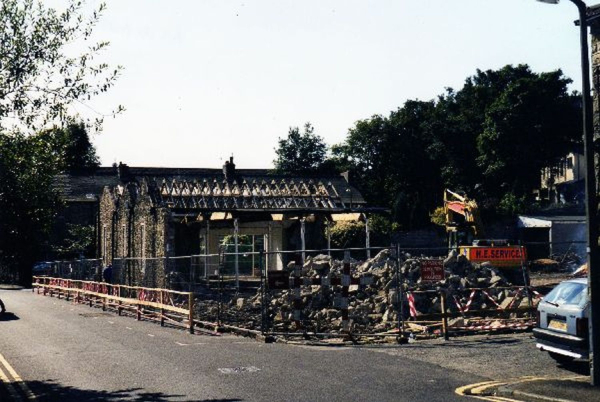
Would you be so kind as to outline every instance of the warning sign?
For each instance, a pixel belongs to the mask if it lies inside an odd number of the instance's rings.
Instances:
[[[527,260],[526,248],[518,246],[494,247],[463,246],[461,249],[461,254],[465,255],[470,261],[478,263],[488,261],[497,267],[517,267]]]
[[[441,281],[445,279],[445,275],[443,263],[443,260],[439,259],[432,259],[428,260],[421,260],[421,281]]]

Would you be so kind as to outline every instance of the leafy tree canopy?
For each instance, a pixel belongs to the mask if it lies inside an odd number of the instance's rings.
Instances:
[[[278,142],[279,147],[275,149],[277,157],[274,161],[276,172],[288,174],[309,175],[322,172],[325,167],[325,163],[327,151],[327,146],[322,138],[314,133],[314,128],[308,121],[304,126],[304,130],[301,134],[299,127],[290,127],[287,138],[280,138]]]
[[[93,119],[81,120],[74,107],[81,104],[89,107],[88,101],[111,88],[121,72],[121,66],[112,68],[97,59],[109,42],[88,43],[85,47],[79,46],[92,41],[91,35],[105,8],[103,3],[87,17],[84,12],[84,1],[68,0],[66,7],[62,12],[48,7],[41,0],[3,0],[0,5],[0,270],[9,270],[14,278],[24,285],[30,284],[31,264],[39,257],[42,246],[48,239],[48,233],[60,202],[52,185],[56,174],[66,171],[73,172],[93,168],[99,163],[88,135],[88,128],[100,129],[103,117],[100,113]],[[113,113],[123,110],[119,105]]]
[[[97,57],[110,43],[100,42],[91,44],[80,55],[70,56],[68,49],[74,42],[91,40],[92,31],[105,8],[104,3],[88,17],[83,16],[84,1],[69,0],[66,9],[61,12],[45,6],[42,1],[32,0],[3,0],[0,4],[0,84],[0,131],[17,129],[31,133],[47,127],[51,124],[62,123],[75,112],[71,107],[75,104],[85,104],[93,97],[108,90],[114,83],[122,70],[120,66],[112,68],[105,63],[97,61]],[[103,118],[100,114],[93,121],[99,130]],[[123,109],[119,106],[113,113],[117,113]]]
[[[457,91],[448,89],[434,101],[410,100],[387,116],[378,115],[357,122],[349,131],[345,141],[332,147],[332,160],[340,169],[351,170],[351,178],[371,205],[389,207],[393,213],[393,219],[406,229],[428,224],[431,213],[441,204],[444,187],[464,191],[485,206],[505,214],[521,212],[530,204],[532,191],[539,186],[541,168],[554,164],[556,159],[575,149],[581,138],[581,107],[576,93],[569,93],[567,87],[570,82],[560,70],[541,74],[532,72],[527,65],[509,66],[496,70],[478,71],[475,75],[466,79],[464,87]]]

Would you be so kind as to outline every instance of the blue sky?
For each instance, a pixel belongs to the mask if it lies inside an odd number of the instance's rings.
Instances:
[[[466,77],[474,74],[477,69],[496,69],[508,64],[528,63],[536,73],[560,68],[574,80],[572,89],[580,89],[579,43],[576,7],[566,0],[555,6],[531,0],[384,0],[371,1],[211,0],[185,1],[143,0],[107,0],[108,7],[96,30],[96,38],[110,41],[111,45],[102,58],[110,64],[122,64],[125,69],[115,87],[89,106],[106,112],[120,103],[128,110],[115,119],[107,118],[102,132],[94,140],[103,165],[121,161],[133,166],[219,167],[232,153],[239,168],[271,167],[278,138],[286,136],[289,127],[311,122],[328,144],[342,142],[353,122],[378,114],[386,115],[409,99],[431,100],[443,92],[446,87],[460,88]]]

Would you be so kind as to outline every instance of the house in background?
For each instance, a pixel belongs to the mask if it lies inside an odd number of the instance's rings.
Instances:
[[[561,158],[552,166],[542,170],[540,188],[535,195],[537,200],[542,201],[547,201],[552,204],[562,204],[569,203],[578,204],[584,202],[585,188],[584,184],[585,172],[585,161],[582,149],[577,151],[572,152]]]

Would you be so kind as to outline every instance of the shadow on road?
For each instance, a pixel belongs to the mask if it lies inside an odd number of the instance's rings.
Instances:
[[[162,402],[171,401],[173,397],[180,401],[186,395],[167,394],[159,392],[144,392],[142,388],[133,388],[115,391],[80,389],[74,387],[58,384],[51,380],[46,381],[30,381],[26,384],[36,396],[36,401],[44,401],[79,402],[84,401],[88,402],[113,401],[134,401]],[[188,401],[203,402],[240,402],[243,400],[237,399],[208,399],[204,400],[198,399],[184,399]]]
[[[0,313],[0,321],[8,321],[19,320],[19,317],[14,314],[15,313],[10,312]]]
[[[590,375],[590,366],[589,362],[585,361],[572,361],[574,362],[559,364],[559,367],[563,368],[574,373],[587,376]]]
[[[390,349],[397,348],[426,349],[453,348],[457,347],[464,348],[475,348],[479,349],[486,348],[495,348],[501,345],[518,345],[522,343],[524,339],[499,338],[495,339],[491,338],[481,339],[469,339],[465,340],[458,338],[452,338],[448,341],[442,342],[429,343],[409,342],[409,344],[390,344],[360,345],[356,347],[361,348],[384,349],[388,348]]]

